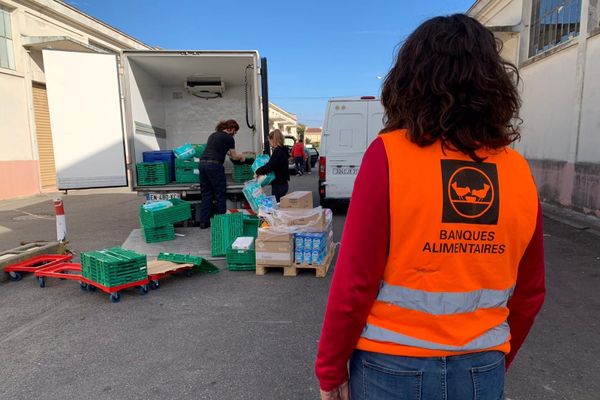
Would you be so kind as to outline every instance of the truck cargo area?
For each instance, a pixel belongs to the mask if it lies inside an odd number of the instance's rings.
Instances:
[[[235,119],[241,127],[235,138],[237,151],[260,152],[262,140],[262,124],[260,112],[258,78],[258,54],[254,52],[221,52],[133,51],[124,51],[125,76],[126,120],[131,175],[134,191],[199,191],[199,185],[174,184],[157,187],[141,187],[137,182],[135,164],[143,161],[143,153],[147,151],[170,150],[186,143],[197,144],[205,143],[219,120]],[[236,190],[239,185],[228,181],[228,190]],[[225,167],[227,172],[231,172],[232,164],[226,159]],[[196,84],[207,86],[205,91],[197,90]]]

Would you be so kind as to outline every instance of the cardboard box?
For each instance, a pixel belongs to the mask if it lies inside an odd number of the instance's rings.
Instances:
[[[294,191],[280,198],[280,208],[287,209],[313,209],[313,193],[310,191]]]
[[[328,209],[324,209],[320,212],[309,213],[309,212],[298,215],[294,215],[292,211],[288,214],[289,218],[289,225],[300,226],[306,226],[310,228],[310,231],[321,231],[326,229],[332,221],[332,211]]]
[[[256,255],[256,261],[257,265],[273,265],[290,266],[293,262],[293,234],[287,233],[274,232],[268,229],[261,228],[255,243]]]
[[[270,242],[287,242],[293,239],[293,233],[277,232],[269,228],[258,228],[258,235],[255,241]]]

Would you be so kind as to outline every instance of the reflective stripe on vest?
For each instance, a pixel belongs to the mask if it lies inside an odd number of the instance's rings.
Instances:
[[[377,299],[379,301],[389,303],[407,309],[424,312],[436,315],[443,315],[472,312],[478,309],[505,307],[513,291],[514,287],[504,290],[499,290],[483,289],[467,292],[430,292],[412,289],[406,287],[391,285],[383,282]]]
[[[366,325],[361,336],[367,339],[383,342],[388,342],[433,350],[450,351],[454,352],[465,351],[474,351],[494,347],[506,342],[509,338],[510,332],[510,328],[506,321],[466,344],[461,346],[455,346],[435,343],[411,337],[369,324]]]

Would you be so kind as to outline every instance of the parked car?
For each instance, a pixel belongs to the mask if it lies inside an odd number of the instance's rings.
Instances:
[[[296,174],[296,168],[293,157],[291,157],[291,152],[293,147],[296,142],[296,138],[292,136],[284,136],[284,146],[287,148],[290,155],[288,166],[290,172]],[[310,162],[310,168],[315,168],[319,158],[319,153],[317,149],[311,144],[306,144],[305,148],[309,155],[309,157],[306,161],[306,165]],[[305,171],[309,171],[308,165],[305,166]]]
[[[315,168],[319,158],[319,153],[317,149],[315,148],[313,144],[306,144],[305,147],[309,155],[310,162],[311,168]]]
[[[288,150],[288,154],[290,155],[288,163],[288,168],[291,173],[296,174],[296,169],[294,161],[292,156],[291,155],[292,149],[296,141],[296,139],[292,136],[284,136],[284,145]]]

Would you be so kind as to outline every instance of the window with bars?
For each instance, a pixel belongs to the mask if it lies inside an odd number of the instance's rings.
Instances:
[[[581,6],[582,0],[532,0],[532,12],[531,14],[529,56],[532,57],[548,50],[561,43],[565,42],[579,34],[580,30]]]
[[[12,34],[11,15],[9,11],[0,5],[0,68],[15,69]]]

